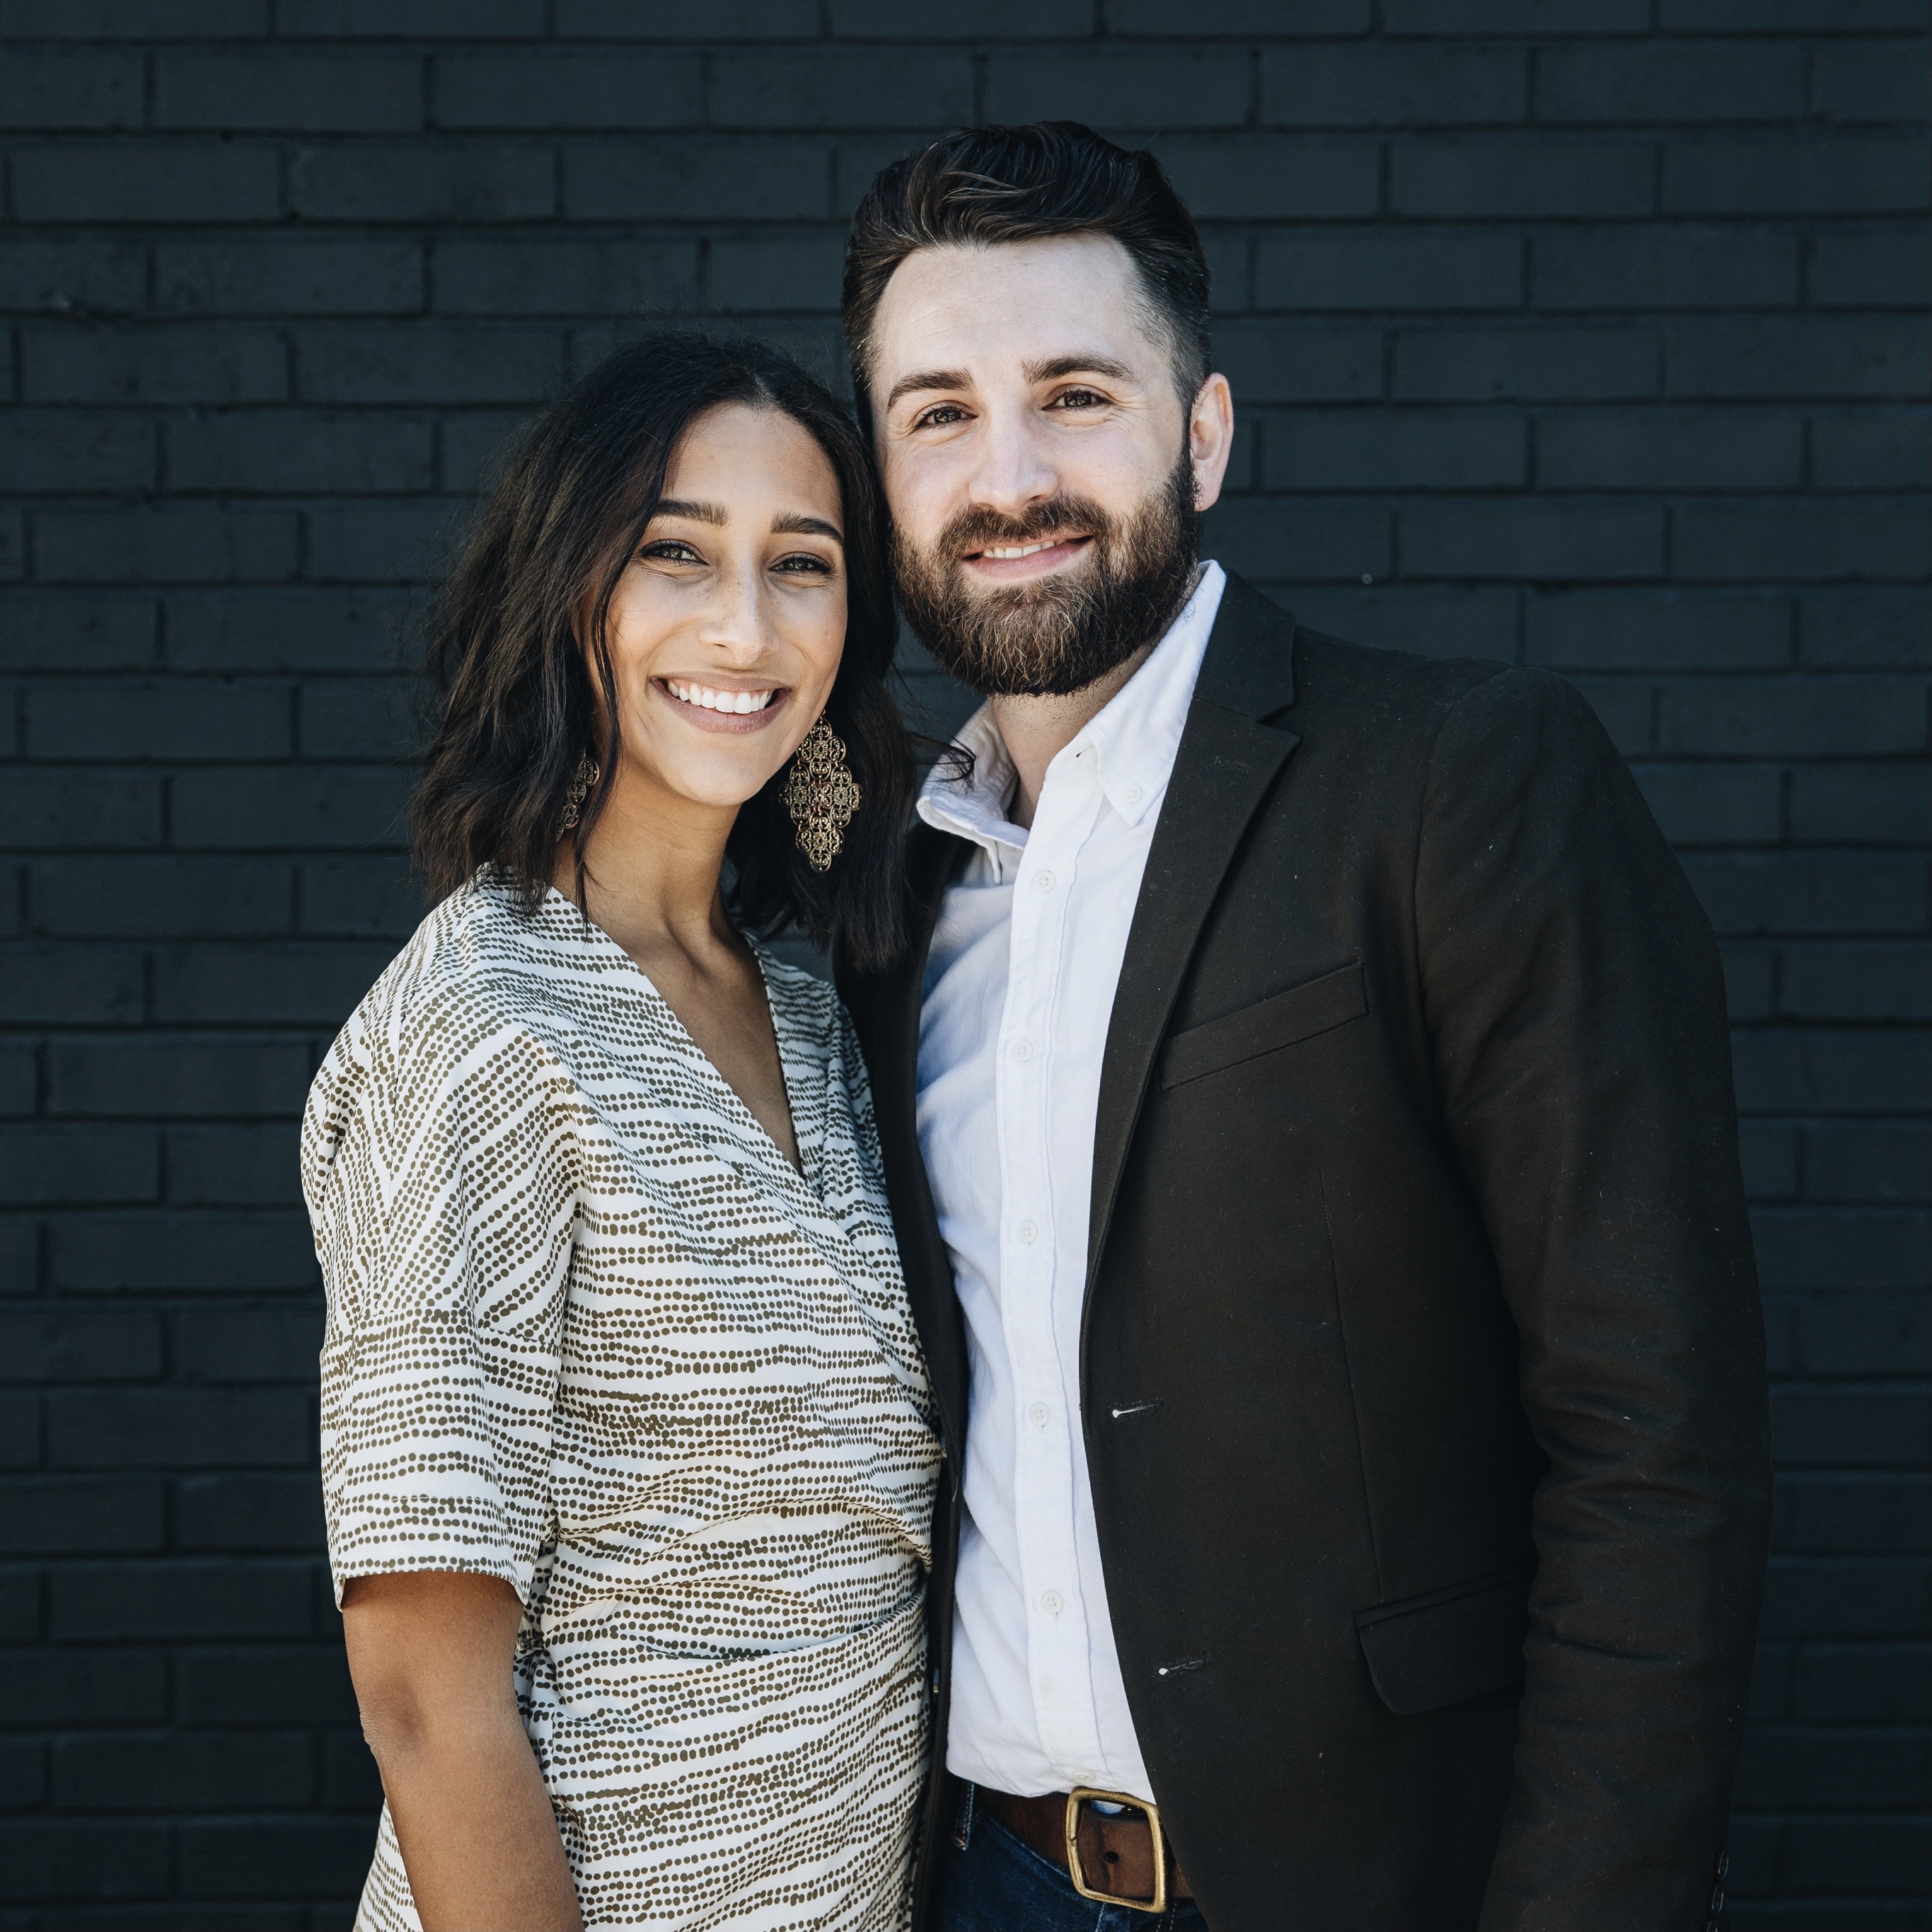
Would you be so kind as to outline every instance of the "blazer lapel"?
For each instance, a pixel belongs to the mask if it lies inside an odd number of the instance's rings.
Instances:
[[[1260,721],[1292,704],[1293,619],[1239,578],[1228,576],[1154,832],[1126,949],[1105,1047],[1096,1125],[1085,1299],[1090,1304],[1119,1185],[1149,1076],[1187,964],[1249,821],[1300,739],[1293,733]]]

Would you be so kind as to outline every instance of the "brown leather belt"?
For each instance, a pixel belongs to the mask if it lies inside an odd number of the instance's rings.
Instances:
[[[1090,1802],[1081,1808],[1078,1851],[1088,1883],[1124,1900],[1153,1901],[1161,1894],[1154,1855],[1154,1838],[1146,1815],[1143,1812],[1101,1813]],[[1029,1848],[1064,1870],[1070,1870],[1066,1843],[1067,1792],[1025,1798],[975,1786],[973,1802]],[[1178,1864],[1171,1863],[1165,1896],[1191,1899],[1193,1894]]]

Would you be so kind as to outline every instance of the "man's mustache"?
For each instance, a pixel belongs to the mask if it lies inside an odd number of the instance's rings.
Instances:
[[[954,561],[992,546],[1034,542],[1052,535],[1079,534],[1103,539],[1111,529],[1111,518],[1091,501],[1064,494],[1031,506],[1018,516],[1009,516],[980,506],[962,511],[942,529],[934,547],[936,554]]]

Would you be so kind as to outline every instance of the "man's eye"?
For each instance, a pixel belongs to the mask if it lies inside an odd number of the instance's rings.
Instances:
[[[965,412],[956,405],[938,405],[922,413],[912,426],[916,429],[932,427],[947,427],[965,419]]]
[[[1052,406],[1063,409],[1085,409],[1106,406],[1106,399],[1095,392],[1088,389],[1075,389],[1064,392],[1055,398]]]

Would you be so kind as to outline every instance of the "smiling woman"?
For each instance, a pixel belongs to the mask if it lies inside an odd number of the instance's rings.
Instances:
[[[896,637],[879,499],[868,454],[838,404],[789,358],[761,345],[669,333],[649,336],[593,370],[533,426],[479,517],[430,617],[428,666],[446,700],[415,808],[416,857],[433,894],[442,895],[489,866],[532,908],[553,882],[581,902],[580,866],[627,770],[659,810],[669,802],[651,777],[656,758],[668,757],[715,801],[731,792],[730,907],[740,925],[763,935],[796,922],[823,945],[834,931],[855,959],[884,962],[898,944],[898,851],[910,784],[904,734],[885,686]],[[821,874],[801,850],[784,803],[786,762],[820,712],[843,743],[866,807],[847,828],[838,865]],[[686,724],[756,716],[742,758],[667,732],[669,707]],[[556,880],[557,843],[573,782],[592,768],[570,842],[568,878]],[[644,671],[636,640],[663,625],[660,656]],[[650,756],[626,758],[636,733]]]
[[[436,616],[431,657],[448,695],[416,813],[419,856],[442,901],[353,1015],[317,1074],[304,1126],[304,1184],[328,1295],[322,1376],[323,1491],[350,1664],[387,1799],[358,1932],[795,1924],[886,1932],[902,1923],[928,1720],[922,1610],[938,1444],[885,1196],[863,1064],[836,996],[756,943],[789,920],[878,959],[893,947],[907,748],[882,682],[893,641],[871,471],[850,424],[804,372],[772,351],[676,337],[650,339],[596,370],[538,424],[484,511]]]

